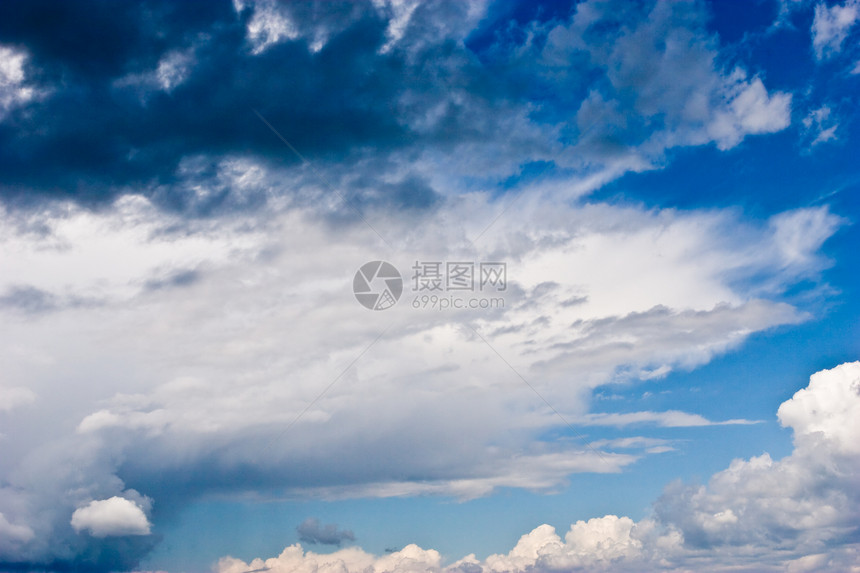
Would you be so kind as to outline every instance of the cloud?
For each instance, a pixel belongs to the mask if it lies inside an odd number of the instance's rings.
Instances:
[[[570,24],[554,28],[548,35],[541,62],[555,73],[577,73],[577,66],[567,72],[557,69],[581,54],[605,73],[605,81],[593,82],[576,115],[576,124],[590,146],[577,145],[577,151],[591,154],[596,151],[619,158],[631,152],[642,156],[641,166],[657,161],[669,147],[714,144],[720,149],[734,148],[748,135],[777,132],[789,126],[792,96],[787,93],[769,93],[759,77],[751,77],[741,68],[723,70],[718,66],[717,39],[705,30],[706,15],[696,3],[656,2],[635,9],[614,3],[586,2],[579,4]],[[604,25],[613,33],[598,36],[589,31]]]
[[[766,453],[748,460],[736,460],[725,470],[714,475],[706,486],[670,485],[655,507],[661,522],[677,525],[688,545],[701,548],[737,547],[737,557],[742,557],[742,548],[757,547],[793,558],[832,551],[837,555],[841,546],[850,546],[856,537],[860,498],[854,485],[860,473],[860,450],[856,447],[857,412],[860,407],[860,363],[854,362],[816,373],[810,379],[809,385],[780,406],[778,416],[781,424],[793,430],[795,448],[791,455],[776,462]]]
[[[0,497],[0,509],[12,523],[31,528],[36,536],[5,558],[40,563],[80,561],[95,570],[109,564],[91,561],[93,537],[69,528],[71,516],[93,500],[128,499],[145,509],[145,499],[130,496],[130,487],[174,510],[209,494],[328,499],[430,495],[470,499],[507,487],[549,492],[564,487],[571,473],[614,473],[659,450],[610,451],[573,437],[546,442],[547,432],[568,434],[569,429],[497,355],[496,351],[572,424],[588,423],[591,393],[609,384],[656,380],[675,370],[693,368],[738,346],[752,333],[805,320],[804,311],[779,299],[786,288],[826,268],[820,245],[839,228],[840,220],[824,208],[800,209],[757,223],[730,211],[679,211],[604,204],[561,204],[541,195],[523,195],[516,211],[496,222],[476,244],[469,242],[502,207],[482,192],[459,197],[441,196],[433,209],[391,213],[384,205],[367,209],[367,217],[402,247],[391,252],[359,221],[332,219],[330,202],[298,207],[286,197],[276,198],[267,214],[191,219],[161,211],[144,197],[126,197],[97,212],[68,204],[34,231],[27,213],[3,211],[0,291],[25,283],[62,301],[78,297],[102,301],[33,315],[4,310],[4,373],[39,396],[24,424],[39,424],[0,464],[8,486]],[[415,260],[508,260],[508,287],[503,310],[436,312],[413,309],[411,288],[390,312],[368,314],[349,289],[358,266],[382,257],[392,261],[407,278]],[[696,412],[648,412],[638,421],[672,427],[711,423]],[[155,536],[101,537],[103,542],[136,542],[121,553],[129,564],[143,556]],[[240,171],[261,186],[278,175],[250,161]],[[58,370],[65,374],[61,388],[51,382]]]
[[[797,392],[791,399],[780,406],[778,416],[781,424],[793,430],[795,444],[802,453],[810,453],[817,448],[826,447],[835,453],[846,455],[860,455],[860,444],[855,438],[860,430],[860,363],[850,363],[814,374],[810,379],[808,387]]]
[[[71,524],[74,530],[78,532],[86,531],[94,537],[125,536],[132,536],[149,535],[151,526],[142,508],[132,501],[121,497],[115,496],[104,500],[93,500],[86,505],[75,510],[71,518]]]
[[[706,486],[690,486],[677,482],[669,485],[654,507],[654,516],[637,521],[615,514],[575,522],[562,538],[551,525],[542,525],[521,537],[510,553],[492,555],[481,561],[471,555],[445,566],[436,552],[411,545],[389,556],[377,557],[354,547],[324,556],[304,552],[299,544],[289,547],[279,557],[247,563],[226,556],[216,566],[217,573],[234,573],[265,567],[272,571],[303,571],[325,566],[349,572],[368,571],[430,571],[436,573],[515,573],[561,571],[773,571],[853,570],[860,551],[857,541],[860,500],[855,483],[860,476],[860,451],[856,439],[860,417],[860,361],[813,374],[808,385],[779,407],[778,416],[781,423],[794,431],[795,448],[791,455],[775,462],[766,454],[746,460],[736,460],[726,469],[714,475]]]
[[[39,94],[35,88],[26,85],[25,66],[27,55],[24,51],[0,44],[0,123],[15,108],[25,105]]]
[[[9,522],[2,512],[0,515],[0,556],[16,552],[24,544],[32,540],[35,534],[30,527],[23,525],[18,525]]]
[[[20,23],[0,29],[12,42],[29,47],[27,64],[39,68],[45,96],[14,104],[30,119],[0,134],[3,145],[16,153],[0,162],[4,175],[0,198],[37,204],[40,198],[60,196],[84,203],[108,203],[118,196],[140,192],[164,208],[201,216],[259,208],[281,194],[301,200],[309,172],[250,110],[255,109],[359,206],[389,198],[397,204],[398,183],[419,180],[450,195],[470,192],[476,184],[498,187],[532,164],[567,168],[577,175],[567,194],[585,194],[629,171],[643,171],[662,165],[668,148],[713,144],[728,150],[750,135],[778,132],[790,123],[791,94],[768,91],[761,77],[749,77],[742,67],[722,69],[717,39],[707,28],[707,12],[697,3],[652,2],[636,10],[611,3],[580,2],[572,15],[559,11],[547,19],[522,22],[533,42],[523,45],[519,35],[494,28],[507,26],[503,5],[391,2],[326,4],[327,9],[265,1],[217,3],[195,12],[184,6],[101,5],[88,11],[77,5],[64,6],[64,19],[77,25],[84,38],[103,21],[113,22],[112,33],[87,44],[57,45],[60,32],[39,19],[39,5],[10,3],[0,7],[0,21]],[[282,168],[284,175],[252,193],[224,183],[237,163]],[[537,101],[520,87],[523,82],[539,85]],[[111,137],[81,139],[84,133],[110,133]],[[481,45],[470,40],[484,35],[495,40]],[[25,128],[35,122],[46,127],[37,131]],[[18,64],[8,67],[19,82]],[[331,97],[349,91],[354,97]],[[290,74],[271,73],[288,67]],[[98,105],[108,97],[112,106]]]
[[[542,436],[570,431],[565,421],[640,422],[672,427],[715,424],[695,412],[590,413],[591,394],[604,386],[652,380],[701,365],[741,345],[750,335],[807,320],[810,315],[783,295],[801,289],[814,300],[824,293],[822,245],[844,222],[825,207],[797,209],[758,222],[731,210],[684,210],[573,201],[628,172],[659,168],[674,147],[709,145],[728,150],[754,134],[774,133],[788,125],[793,100],[735,62],[727,69],[701,3],[580,2],[573,11],[549,10],[517,20],[502,3],[394,2],[313,4],[260,2],[186,4],[0,2],[0,56],[0,173],[0,335],[6,403],[29,407],[0,458],[0,510],[19,536],[0,553],[0,561],[101,571],[132,568],[157,540],[149,532],[149,497],[175,511],[206,495],[338,498],[431,495],[474,498],[508,487],[555,492],[576,472],[613,473],[668,446],[656,444],[618,453],[566,437],[549,443]],[[389,314],[367,313],[349,292],[354,272],[363,262],[388,259],[407,277],[415,261],[506,260],[511,281],[502,307],[487,313],[416,311],[412,291]],[[379,567],[436,567],[440,555],[412,546]],[[618,518],[586,527],[612,532],[628,550],[645,529]],[[253,114],[258,111],[308,160],[300,160]],[[346,548],[335,554],[367,564],[376,559]],[[294,548],[288,557],[304,563],[311,555]],[[362,217],[384,236],[388,247],[362,223]],[[477,564],[468,558],[456,566],[466,573]],[[125,518],[108,528],[113,511]]]
[[[811,30],[813,46],[816,58],[820,61],[831,58],[840,51],[849,31],[860,17],[860,4],[855,0],[848,0],[841,4],[836,4],[829,7],[823,3],[818,3],[815,8],[814,19]]]
[[[337,524],[329,524],[322,526],[319,520],[315,518],[308,518],[297,527],[300,541],[311,544],[336,545],[340,545],[345,541],[355,541],[355,537],[352,531],[338,529]]]
[[[0,386],[0,411],[10,411],[16,408],[33,403],[36,399],[36,394],[30,389],[23,387],[18,387]]]
[[[806,130],[812,137],[810,144],[811,147],[830,141],[837,140],[836,132],[839,125],[837,118],[831,115],[832,110],[829,106],[825,105],[817,109],[810,111],[808,115],[804,118],[802,122]]]
[[[716,112],[707,129],[719,149],[728,149],[737,145],[746,135],[777,132],[785,128],[790,124],[791,106],[791,95],[784,93],[769,94],[758,77],[746,83],[745,74],[736,72],[731,77],[735,85],[730,84],[725,87],[727,103],[725,108]]]
[[[760,423],[760,421],[753,421],[741,419],[735,419],[720,421],[711,421],[697,414],[691,414],[679,411],[654,412],[650,411],[617,413],[598,413],[590,414],[581,423],[588,425],[601,425],[623,427],[634,424],[653,423],[660,427],[696,427],[722,425],[746,425]]]

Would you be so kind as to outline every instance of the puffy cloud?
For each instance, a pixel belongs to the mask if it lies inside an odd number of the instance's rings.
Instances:
[[[860,16],[860,4],[855,0],[847,0],[845,3],[828,6],[823,3],[818,3],[815,8],[815,13],[811,31],[814,50],[817,60],[825,60],[840,52],[848,33]]]
[[[736,460],[725,470],[713,476],[707,486],[671,485],[656,506],[657,514],[664,523],[674,524],[682,531],[686,543],[692,547],[733,549],[735,557],[742,558],[743,548],[758,548],[796,558],[811,554],[838,552],[857,532],[860,498],[856,485],[860,472],[860,451],[856,445],[858,409],[860,405],[860,363],[854,362],[816,373],[810,379],[809,385],[780,406],[778,416],[781,423],[794,431],[795,449],[791,455],[775,462],[767,453],[749,460]]]
[[[796,445],[804,452],[811,452],[822,447],[842,455],[860,455],[860,442],[856,439],[860,432],[860,362],[841,365],[831,370],[822,371],[813,375],[807,388],[799,391],[788,401],[779,406],[778,416],[781,424],[793,430]]]
[[[613,515],[575,522],[562,539],[551,525],[542,525],[521,537],[512,551],[478,560],[472,555],[445,567],[435,551],[410,546],[392,556],[376,557],[354,548],[322,557],[293,546],[277,558],[246,563],[227,557],[218,562],[217,573],[231,573],[268,567],[275,571],[304,571],[314,567],[328,567],[348,572],[371,571],[430,571],[436,573],[532,573],[552,571],[756,571],[807,571],[836,570],[855,571],[860,548],[857,541],[860,494],[855,486],[860,475],[860,450],[857,445],[860,402],[860,361],[813,374],[808,385],[779,407],[779,421],[794,430],[795,450],[790,456],[775,462],[767,454],[747,460],[736,460],[726,469],[714,475],[706,486],[670,485],[655,505],[655,516],[638,521]]]
[[[142,508],[133,501],[122,497],[115,496],[104,500],[93,500],[85,506],[78,508],[72,515],[71,524],[76,532],[86,531],[95,537],[150,535],[151,526]]]
[[[328,554],[318,554],[311,552],[304,552],[301,546],[297,544],[285,549],[278,557],[265,560],[257,559],[247,564],[238,559],[227,557],[220,560],[215,569],[220,573],[243,573],[256,570],[266,570],[275,573],[309,573],[324,571],[347,573],[372,571],[376,573],[390,572],[423,573],[440,570],[441,556],[436,550],[425,550],[415,545],[409,545],[398,551],[381,557],[376,557],[357,548],[344,549]]]
[[[300,541],[312,544],[335,545],[340,545],[345,541],[354,541],[355,537],[351,530],[339,530],[336,524],[329,524],[322,526],[319,520],[315,518],[308,518],[297,527]]]

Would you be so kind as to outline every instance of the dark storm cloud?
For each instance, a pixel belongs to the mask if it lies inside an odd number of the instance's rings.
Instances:
[[[154,535],[145,538],[135,537],[120,537],[95,540],[91,538],[85,540],[71,537],[65,540],[66,545],[65,550],[70,554],[68,558],[54,559],[46,562],[41,560],[9,562],[0,561],[0,572],[6,573],[31,572],[73,572],[88,571],[94,573],[113,571],[130,571],[136,568],[144,556],[150,552],[160,540],[160,536]]]
[[[74,2],[64,3],[11,1],[0,4],[0,44],[11,45],[28,53],[27,80],[42,96],[12,111],[0,124],[0,193],[7,200],[28,200],[37,196],[68,197],[83,202],[100,202],[133,188],[148,190],[161,204],[180,209],[189,206],[176,170],[183,159],[202,158],[213,166],[224,155],[251,156],[278,166],[293,165],[299,161],[252,112],[256,109],[305,156],[315,161],[342,160],[358,148],[384,152],[429,140],[443,143],[462,139],[470,130],[465,108],[450,105],[434,130],[419,137],[409,126],[410,119],[423,117],[454,84],[475,83],[479,75],[451,44],[431,45],[409,54],[402,50],[381,51],[386,41],[387,20],[368,5],[359,11],[351,3],[314,11],[303,5],[289,5],[299,28],[333,29],[321,50],[310,50],[309,39],[302,37],[272,45],[255,55],[245,30],[254,8],[237,13],[229,2],[179,3]],[[154,74],[160,63],[178,53],[185,58],[183,77],[167,90],[141,79]],[[400,187],[393,185],[393,203],[414,207],[431,205],[433,196],[422,186],[418,195],[403,198]],[[399,101],[407,90],[417,93],[407,110]],[[442,16],[456,17],[457,8],[446,7]],[[223,202],[225,192],[213,198]]]
[[[386,145],[403,136],[390,107],[398,86],[396,59],[373,57],[383,38],[385,22],[370,16],[358,20],[317,54],[310,54],[305,43],[295,42],[276,45],[260,55],[250,55],[245,38],[245,22],[225,3],[200,3],[201,11],[140,4],[86,2],[55,5],[4,3],[0,8],[0,42],[22,46],[31,53],[30,68],[41,70],[35,77],[51,91],[45,98],[13,113],[0,127],[2,186],[6,197],[33,192],[95,200],[111,197],[122,185],[172,184],[177,164],[184,156],[248,152],[282,161],[296,161],[251,112],[256,107],[305,154],[342,153],[358,142]],[[195,48],[189,78],[169,93],[155,90],[142,95],[140,87],[116,85],[127,75],[153,70],[168,50]],[[194,34],[195,28],[207,36]]]

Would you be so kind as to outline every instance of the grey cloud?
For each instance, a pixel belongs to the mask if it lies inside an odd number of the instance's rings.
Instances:
[[[0,309],[3,309],[27,315],[39,315],[72,308],[91,307],[102,305],[104,301],[91,297],[73,295],[69,296],[61,296],[30,285],[18,285],[8,287],[4,293],[0,294]]]
[[[9,288],[4,294],[0,295],[0,307],[10,308],[28,314],[37,314],[54,310],[58,304],[56,296],[52,294],[32,286],[19,286]]]
[[[191,285],[200,280],[201,276],[200,272],[195,269],[188,269],[171,272],[168,276],[149,279],[145,283],[145,289],[150,291],[176,287],[185,287]]]
[[[317,518],[308,518],[297,527],[297,532],[301,541],[312,544],[333,545],[339,546],[346,541],[355,541],[355,536],[351,530],[340,530],[336,524],[328,524],[323,526]]]
[[[302,163],[251,111],[257,110],[340,190],[355,194],[358,206],[387,205],[391,210],[432,208],[444,183],[445,194],[471,190],[457,175],[489,188],[501,188],[530,164],[573,169],[584,192],[631,169],[647,169],[669,147],[710,143],[731,148],[748,134],[774,132],[787,125],[788,96],[768,93],[759,79],[715,67],[716,45],[704,27],[705,13],[699,4],[650,3],[634,8],[623,3],[539,11],[517,24],[534,32],[531,46],[506,30],[505,6],[427,2],[406,16],[399,4],[327,3],[322,11],[306,4],[244,3],[212,2],[203,11],[156,2],[123,6],[102,2],[63,5],[64,23],[80,26],[82,38],[101,21],[112,21],[112,32],[91,45],[78,39],[64,47],[50,36],[58,31],[38,16],[48,6],[15,1],[0,7],[0,46],[5,38],[27,52],[26,80],[47,94],[15,106],[0,124],[0,142],[12,152],[1,159],[0,195],[8,202],[38,203],[45,198],[68,198],[88,204],[104,203],[128,192],[145,193],[163,207],[202,217],[260,208],[271,201],[272,187],[240,190],[224,182],[223,163],[243,159],[295,177]],[[280,184],[275,194],[292,194],[297,187]],[[685,49],[667,52],[669,43]],[[154,77],[150,83],[127,79]]]

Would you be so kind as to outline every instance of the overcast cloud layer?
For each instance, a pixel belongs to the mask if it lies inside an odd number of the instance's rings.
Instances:
[[[583,2],[565,9],[517,10],[502,4],[386,1],[314,4],[238,0],[232,3],[0,2],[0,570],[131,570],[159,543],[158,519],[202,499],[338,499],[439,495],[467,501],[507,488],[559,492],[575,473],[617,473],[672,446],[637,436],[635,428],[757,424],[760,420],[676,410],[603,411],[593,395],[601,386],[626,387],[694,369],[742,346],[751,335],[805,323],[832,290],[823,280],[825,242],[850,222],[822,202],[755,218],[736,208],[676,209],[590,199],[593,192],[625,175],[663,169],[676,149],[708,146],[722,153],[800,123],[809,148],[839,139],[837,108],[771,86],[739,58],[725,56],[700,2]],[[643,521],[611,515],[575,523],[563,538],[546,524],[525,535],[509,554],[443,564],[440,553],[411,546],[379,558],[352,546],[324,557],[293,546],[266,562],[223,558],[219,571],[439,571],[484,572],[600,570],[845,569],[857,562],[857,498],[860,368],[856,362],[818,373],[777,414],[795,438],[791,456],[737,460],[701,487],[673,482]],[[418,309],[410,272],[416,261],[504,261],[508,280],[500,309]],[[402,300],[386,312],[369,312],[352,297],[353,276],[362,263],[389,260],[406,279]],[[815,62],[839,60],[860,10],[854,1],[815,8],[809,36]],[[353,532],[309,518],[297,531],[306,544],[340,545],[356,540]],[[605,427],[630,432],[617,440],[588,441],[583,429]],[[784,4],[777,26],[799,8]]]

